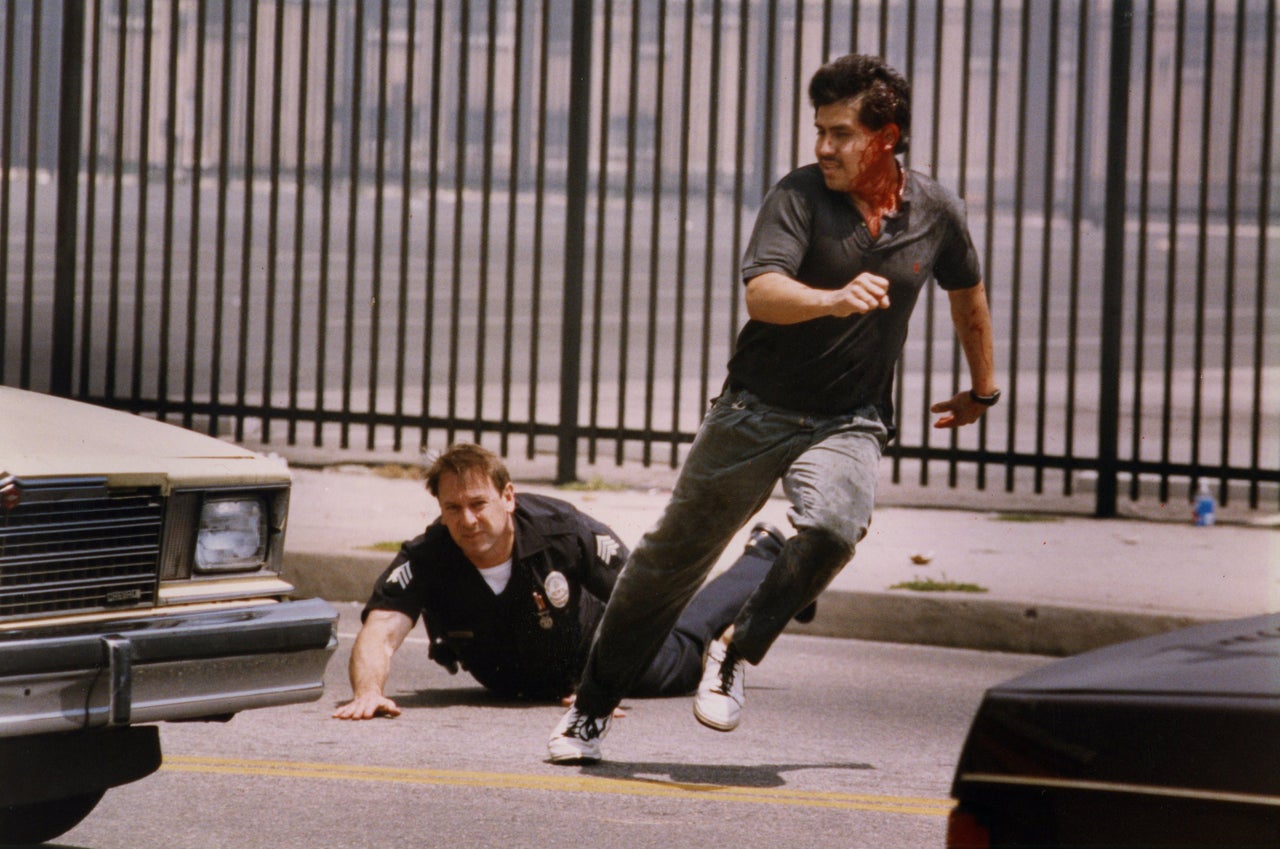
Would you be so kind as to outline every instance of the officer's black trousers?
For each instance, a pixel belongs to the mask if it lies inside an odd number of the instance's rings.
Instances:
[[[695,691],[701,678],[703,653],[707,644],[718,636],[732,623],[751,595],[768,574],[780,547],[780,542],[760,536],[754,539],[737,561],[701,588],[683,612],[653,661],[629,692],[632,697],[648,697],[686,695]]]

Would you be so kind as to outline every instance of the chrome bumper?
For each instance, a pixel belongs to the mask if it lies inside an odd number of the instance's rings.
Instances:
[[[0,737],[224,715],[247,709],[315,700],[322,694],[324,669],[337,644],[335,633],[336,610],[320,599],[258,605],[228,604],[189,613],[173,609],[110,622],[62,625],[55,629],[0,630]]]

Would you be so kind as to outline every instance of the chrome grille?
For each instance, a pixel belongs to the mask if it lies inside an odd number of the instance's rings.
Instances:
[[[163,520],[163,503],[156,493],[111,494],[104,488],[69,482],[64,486],[27,486],[17,507],[0,511],[0,617],[47,615],[132,607],[154,603]]]

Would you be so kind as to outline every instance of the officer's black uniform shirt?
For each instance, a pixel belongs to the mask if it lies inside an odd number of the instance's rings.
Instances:
[[[496,596],[477,568],[465,557],[438,519],[423,534],[406,544],[378,581],[362,617],[372,610],[396,610],[414,619],[423,616],[431,641],[431,657],[444,666],[460,665],[484,686],[505,695],[532,698],[559,698],[574,690],[592,636],[628,551],[612,530],[563,501],[539,494],[516,494],[515,535],[511,577],[505,589]]]

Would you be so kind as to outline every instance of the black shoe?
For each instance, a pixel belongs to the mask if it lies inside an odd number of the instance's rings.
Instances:
[[[756,552],[772,559],[778,556],[786,540],[785,534],[775,526],[765,522],[758,522],[753,526],[745,549],[746,553]]]

